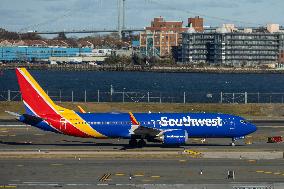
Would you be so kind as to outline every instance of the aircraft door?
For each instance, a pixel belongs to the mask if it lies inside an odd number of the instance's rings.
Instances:
[[[66,130],[67,120],[65,118],[61,118],[60,121],[60,128],[61,132],[62,130]]]
[[[235,118],[233,117],[229,118],[228,121],[229,127],[231,131],[235,131]]]

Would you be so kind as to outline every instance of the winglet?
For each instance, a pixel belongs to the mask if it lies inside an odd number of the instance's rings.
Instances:
[[[129,112],[130,118],[133,125],[139,125],[141,124],[137,121],[132,112]]]
[[[81,113],[86,113],[86,112],[82,107],[78,105],[77,107],[78,107]]]

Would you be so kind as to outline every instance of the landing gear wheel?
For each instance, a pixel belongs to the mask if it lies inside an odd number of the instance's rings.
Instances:
[[[236,141],[233,137],[232,141],[231,146],[235,146],[236,145],[235,142]]]
[[[137,140],[135,139],[130,139],[129,141],[129,145],[132,147],[136,147],[137,145]]]
[[[142,140],[139,140],[137,145],[139,146],[137,147],[141,147],[146,146],[146,144],[145,140],[141,139]]]

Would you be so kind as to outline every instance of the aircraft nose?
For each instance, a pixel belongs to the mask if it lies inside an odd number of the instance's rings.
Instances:
[[[252,134],[253,133],[256,131],[257,131],[257,127],[253,124],[250,124],[250,129]]]

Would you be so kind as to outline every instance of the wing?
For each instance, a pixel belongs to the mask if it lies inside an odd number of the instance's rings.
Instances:
[[[144,126],[141,125],[134,116],[131,112],[129,112],[130,118],[132,125],[130,132],[130,134],[142,136],[152,137],[154,138],[158,136],[161,132],[159,129],[152,128]]]
[[[147,127],[141,126],[138,127],[138,128],[134,130],[134,134],[137,135],[143,136],[156,137],[161,133],[161,131],[157,129]]]

